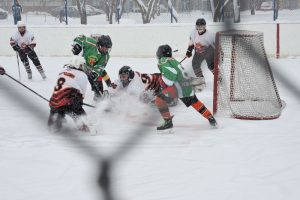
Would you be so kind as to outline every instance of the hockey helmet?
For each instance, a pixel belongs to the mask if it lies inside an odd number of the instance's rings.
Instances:
[[[196,30],[201,33],[205,32],[206,28],[206,23],[205,19],[202,18],[198,18],[200,19],[197,19],[196,24]]]
[[[123,87],[126,87],[129,83],[134,77],[134,72],[131,67],[127,66],[122,66],[124,67],[120,68],[119,72],[119,76],[121,81],[123,85]],[[124,76],[125,74],[125,78]],[[127,78],[126,76],[127,74]]]
[[[201,26],[206,25],[206,22],[204,18],[200,18],[196,20],[196,26]]]
[[[104,47],[108,49],[110,49],[112,47],[112,43],[111,39],[109,35],[101,35],[98,39],[97,43],[97,47],[100,48]]]
[[[156,55],[158,59],[162,58],[163,57],[172,57],[172,48],[167,44],[165,45],[160,45],[157,50]]]
[[[77,69],[83,70],[86,63],[85,59],[81,56],[74,56],[70,59],[69,64],[70,66]]]
[[[26,26],[25,22],[21,21],[18,21],[17,24],[17,28],[23,27],[27,27]]]

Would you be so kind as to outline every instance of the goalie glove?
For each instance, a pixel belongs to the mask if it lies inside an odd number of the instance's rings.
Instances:
[[[82,50],[82,48],[79,44],[75,44],[74,46],[73,44],[72,52],[74,55],[78,55]]]

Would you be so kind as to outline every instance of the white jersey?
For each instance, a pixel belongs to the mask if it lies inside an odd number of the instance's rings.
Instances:
[[[58,79],[56,87],[55,85],[54,93],[58,92],[67,88],[73,88],[78,89],[83,96],[84,96],[86,91],[88,80],[87,75],[82,71],[75,69],[70,68],[69,66],[65,66],[62,72],[60,73]]]
[[[211,45],[214,49],[215,47],[215,33],[211,32],[207,30],[206,31],[204,34],[200,35],[196,29],[194,29],[190,35],[189,47],[190,46],[194,45],[195,50],[197,53],[201,53],[205,51],[205,49],[209,47]]]
[[[120,79],[115,80],[114,83],[118,86],[114,89],[110,88],[109,89],[110,94],[114,94],[121,91],[124,91],[130,95],[135,95],[139,96],[141,94],[145,91],[146,85],[142,82],[141,75],[141,74],[137,72],[133,72],[135,73],[134,77],[129,83],[126,87],[124,87]]]
[[[10,44],[12,44],[16,43],[22,48],[26,48],[26,46],[31,45],[36,45],[36,43],[35,38],[33,34],[26,30],[24,34],[22,36],[19,31],[15,32],[14,36],[13,34],[10,40]]]

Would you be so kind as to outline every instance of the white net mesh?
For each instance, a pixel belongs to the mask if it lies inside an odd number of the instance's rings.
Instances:
[[[272,119],[280,116],[282,105],[265,51],[263,43],[263,33],[250,31],[239,31],[235,30],[233,31],[219,32],[217,35],[217,64],[218,68],[215,77],[217,81],[215,85],[217,94],[214,95],[215,99],[214,100],[215,111],[222,111],[226,113],[230,113],[234,118],[251,119]]]

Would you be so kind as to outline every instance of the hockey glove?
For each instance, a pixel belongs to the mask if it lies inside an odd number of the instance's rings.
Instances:
[[[186,54],[186,55],[189,59],[192,55],[192,53],[194,46],[194,45],[192,45],[188,47]]]
[[[79,44],[75,44],[73,47],[72,52],[74,55],[77,55],[81,52],[82,48]]]
[[[110,81],[112,80],[109,79],[105,81],[107,86],[108,87],[112,87],[114,89],[118,86],[114,83]]]
[[[113,87],[111,88],[116,89],[117,85],[115,83],[111,83],[108,87]]]
[[[20,50],[20,46],[17,44],[16,44],[12,46],[13,50],[19,52]]]
[[[4,68],[0,66],[0,75],[4,75],[5,73],[5,69]]]

